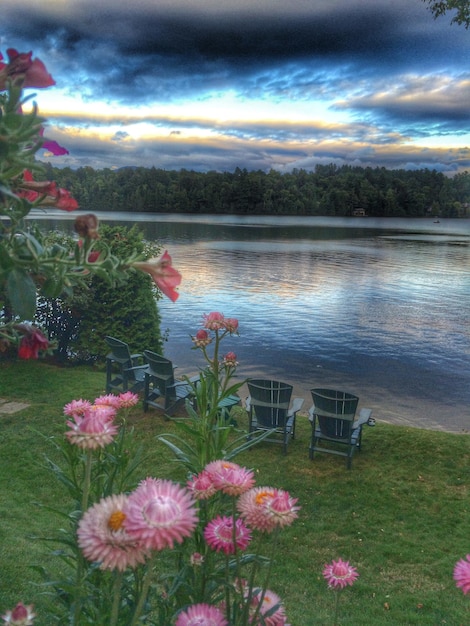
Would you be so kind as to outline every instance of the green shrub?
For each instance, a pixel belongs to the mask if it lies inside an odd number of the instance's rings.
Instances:
[[[161,295],[148,275],[135,271],[122,283],[114,284],[96,276],[91,277],[86,288],[75,288],[72,294],[55,299],[41,299],[39,304],[37,322],[45,328],[51,340],[55,340],[57,344],[57,357],[61,360],[71,360],[77,362],[93,362],[103,359],[108,351],[103,337],[110,335],[129,343],[132,352],[139,352],[148,349],[158,352],[162,352],[162,341],[157,301]],[[100,238],[109,246],[112,253],[123,258],[135,251],[144,254],[148,258],[159,253],[159,245],[144,242],[142,234],[136,227],[112,226],[102,225],[100,229]],[[60,233],[51,233],[51,237],[65,244],[67,236]]]

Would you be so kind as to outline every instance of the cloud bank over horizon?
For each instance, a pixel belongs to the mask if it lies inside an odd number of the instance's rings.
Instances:
[[[12,47],[40,57],[56,80],[56,87],[35,93],[41,114],[49,119],[47,135],[65,145],[71,154],[51,161],[57,166],[106,168],[137,166],[177,169],[232,171],[236,168],[288,171],[328,163],[390,168],[435,169],[450,175],[470,168],[470,70],[468,63],[470,33],[444,17],[435,20],[422,0],[348,0],[293,1],[287,4],[278,0],[241,1],[189,0],[124,2],[120,0],[75,0],[72,4],[61,0],[4,0],[2,6],[3,28],[0,52]]]

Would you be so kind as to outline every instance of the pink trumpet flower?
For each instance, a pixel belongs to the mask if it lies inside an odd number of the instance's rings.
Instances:
[[[159,289],[172,301],[176,301],[179,295],[175,288],[180,284],[182,279],[181,275],[176,269],[172,267],[172,260],[167,250],[158,258],[152,258],[146,261],[132,263],[132,267],[148,273],[152,278]]]

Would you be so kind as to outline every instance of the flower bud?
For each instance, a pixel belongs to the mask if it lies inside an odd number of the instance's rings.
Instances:
[[[98,218],[93,214],[85,214],[87,215],[78,216],[75,221],[74,228],[75,232],[82,238],[97,239],[99,238],[98,232],[99,222]]]

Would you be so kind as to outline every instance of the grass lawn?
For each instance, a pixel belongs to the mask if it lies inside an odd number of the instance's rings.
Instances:
[[[361,575],[353,586],[341,593],[340,625],[368,626],[395,625],[464,626],[470,624],[470,599],[457,589],[451,575],[456,561],[470,552],[469,497],[470,437],[383,424],[378,414],[376,428],[364,428],[362,451],[355,456],[351,472],[346,470],[344,458],[318,454],[313,462],[307,457],[310,428],[306,413],[299,414],[297,435],[285,457],[280,447],[265,442],[237,457],[236,462],[256,470],[257,484],[281,487],[299,499],[301,509],[298,521],[283,531],[270,587],[283,598],[291,626],[331,625],[334,599],[321,574],[324,563],[340,557],[351,562]],[[65,425],[63,405],[77,398],[92,399],[104,392],[105,373],[81,367],[60,368],[43,362],[2,362],[0,367],[0,397],[31,404],[28,408],[10,415],[0,414],[2,436],[0,442],[0,615],[20,601],[35,604],[38,626],[48,626],[40,617],[45,600],[32,582],[38,582],[31,564],[53,562],[45,543],[28,539],[58,523],[57,517],[35,504],[69,507],[60,488],[43,465],[44,454],[53,454],[48,437],[62,437]],[[140,404],[131,411],[137,440],[145,443],[147,454],[140,478],[151,476],[184,480],[184,472],[156,436],[176,430],[174,425],[152,409],[144,415]],[[246,427],[246,415],[238,410],[239,426]]]

